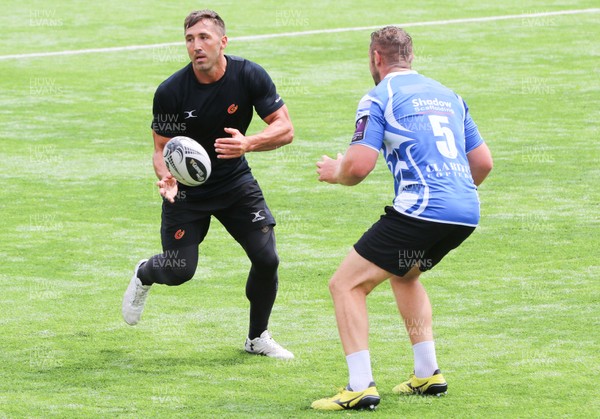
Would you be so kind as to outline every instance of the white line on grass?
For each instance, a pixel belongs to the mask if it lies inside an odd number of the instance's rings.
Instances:
[[[395,25],[402,27],[410,27],[444,25],[463,23],[475,23],[515,19],[535,18],[553,16],[596,13],[600,12],[600,8],[592,8],[588,9],[568,10],[549,12],[483,17],[454,19],[433,21],[415,22],[404,23]],[[149,49],[181,45],[183,41],[165,43],[99,48],[76,50],[71,50],[8,55],[0,56],[0,61],[14,59],[40,58],[44,57],[76,55],[94,53],[118,52],[125,51]],[[232,41],[248,41],[277,38],[336,33],[371,30],[377,29],[385,25],[379,25],[377,26],[371,26],[327,29],[256,35],[243,36],[231,38]]]

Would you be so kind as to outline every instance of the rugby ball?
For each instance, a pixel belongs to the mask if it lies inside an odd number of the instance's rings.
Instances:
[[[196,141],[188,137],[182,136],[177,136],[170,139],[165,146],[163,152],[164,161],[168,170],[179,183],[189,186],[198,186],[204,184],[210,176],[211,172],[211,162],[208,154],[204,148]]]

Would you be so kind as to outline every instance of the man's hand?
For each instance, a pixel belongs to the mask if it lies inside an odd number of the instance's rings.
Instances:
[[[332,159],[326,155],[322,156],[322,159],[316,163],[317,167],[317,172],[319,176],[318,180],[322,182],[332,183],[333,184],[338,183],[338,176],[343,156],[340,152],[339,154],[338,152],[337,159]]]
[[[233,136],[230,138],[218,138],[215,142],[215,150],[219,159],[229,159],[238,158],[244,155],[248,151],[249,143],[245,136],[238,130],[233,128],[225,128],[224,131]]]
[[[166,199],[171,203],[174,203],[178,192],[178,185],[176,179],[169,173],[156,183],[158,187],[160,195]]]

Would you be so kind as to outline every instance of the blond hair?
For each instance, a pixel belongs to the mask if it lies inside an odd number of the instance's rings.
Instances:
[[[371,37],[370,52],[377,51],[383,59],[388,65],[397,64],[397,63],[409,68],[414,56],[413,51],[412,39],[410,35],[401,28],[394,26],[387,26],[372,33]]]

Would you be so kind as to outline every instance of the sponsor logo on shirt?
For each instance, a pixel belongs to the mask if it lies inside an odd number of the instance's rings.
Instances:
[[[227,110],[228,114],[232,115],[233,114],[238,110],[238,105],[234,104],[231,104],[228,108]]]
[[[462,164],[453,162],[445,162],[440,162],[428,163],[425,167],[426,174],[425,177],[428,178],[457,177],[462,178],[471,179],[471,175],[470,166]]]
[[[412,104],[414,108],[415,112],[426,112],[431,111],[449,113],[455,114],[452,108],[452,102],[448,101],[441,100],[437,98],[431,99],[426,99],[416,98],[412,100]]]
[[[196,110],[193,110],[189,111],[184,111],[185,115],[186,114],[183,119],[196,118],[199,116],[192,114],[197,111]]]

